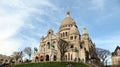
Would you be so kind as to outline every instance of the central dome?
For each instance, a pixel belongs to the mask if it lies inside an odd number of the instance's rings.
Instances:
[[[70,17],[66,17],[62,22],[61,26],[67,25],[70,24],[75,24],[74,20]]]
[[[71,12],[67,11],[66,17],[62,22],[61,27],[68,25],[76,25],[74,20],[70,17],[70,13]]]

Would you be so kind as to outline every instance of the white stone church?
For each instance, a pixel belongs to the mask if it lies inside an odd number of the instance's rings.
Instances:
[[[39,52],[34,53],[33,57],[33,61],[35,61],[37,58],[39,62],[46,61],[62,61],[60,60],[61,56],[61,55],[60,51],[58,47],[59,43],[58,45],[58,40],[61,40],[59,39],[66,41],[69,45],[67,49],[67,53],[66,51],[64,56],[65,60],[66,61],[79,61],[86,62],[92,58],[93,57],[97,58],[96,50],[95,48],[95,44],[94,44],[89,36],[89,34],[86,30],[86,28],[83,28],[83,31],[81,35],[78,29],[78,26],[76,25],[75,20],[71,18],[70,13],[71,12],[67,11],[66,16],[63,20],[57,33],[58,34],[54,34],[52,29],[49,30],[46,36],[42,36],[41,39],[39,48]]]

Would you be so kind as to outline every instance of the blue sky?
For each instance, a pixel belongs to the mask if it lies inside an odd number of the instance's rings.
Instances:
[[[42,35],[44,36],[46,35],[48,30],[51,28],[54,30],[54,34],[56,34],[60,26],[62,21],[66,16],[66,11],[69,10],[71,14],[71,17],[75,20],[80,32],[82,35],[83,27],[86,26],[92,41],[96,43],[96,47],[103,48],[110,50],[112,53],[118,44],[120,46],[120,22],[120,0],[0,0],[0,36],[1,34],[0,41],[0,54],[10,55],[13,53],[11,52],[23,50],[25,47],[29,46],[33,48],[34,47],[39,47],[40,39]]]

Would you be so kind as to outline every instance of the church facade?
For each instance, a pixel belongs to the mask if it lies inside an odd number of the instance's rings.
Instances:
[[[62,40],[66,42],[67,44],[68,42],[67,51],[65,53],[64,57],[64,61],[79,61],[86,62],[92,58],[95,57],[97,58],[96,50],[95,48],[95,44],[94,44],[89,36],[89,34],[86,29],[87,28],[83,28],[83,31],[81,35],[78,29],[78,26],[76,25],[75,20],[71,18],[70,13],[71,12],[67,11],[66,16],[62,22],[60,27],[57,33],[58,34],[54,34],[52,29],[49,29],[49,30],[46,36],[42,36],[41,39],[39,48],[39,52],[34,53],[33,57],[33,61],[35,61],[37,59],[40,61],[61,61],[61,53],[59,47],[58,49],[58,45],[61,45],[57,42],[60,40]]]

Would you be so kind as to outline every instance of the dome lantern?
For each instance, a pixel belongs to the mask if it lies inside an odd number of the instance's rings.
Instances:
[[[70,11],[67,11],[66,13],[66,17],[70,17]]]

